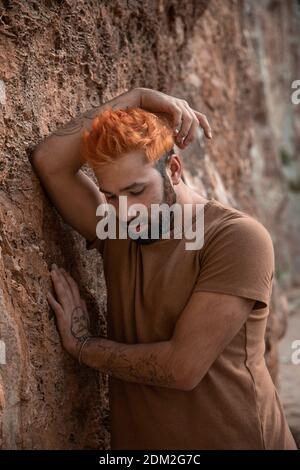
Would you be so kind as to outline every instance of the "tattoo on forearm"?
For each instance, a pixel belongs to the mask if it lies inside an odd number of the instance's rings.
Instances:
[[[144,353],[134,358],[132,352],[129,351],[130,346],[119,346],[117,347],[105,344],[105,340],[99,340],[99,338],[93,338],[88,344],[94,343],[101,354],[101,365],[99,369],[101,372],[113,375],[113,376],[122,380],[136,382],[151,385],[170,387],[174,386],[176,382],[175,378],[167,366],[163,366],[160,362],[156,354],[152,353]]]
[[[82,130],[83,126],[83,119],[81,118],[76,118],[78,119],[73,119],[64,126],[61,128],[53,132],[53,135],[58,136],[62,136],[71,135],[76,133]]]
[[[63,136],[75,134],[81,131],[84,127],[84,120],[86,119],[91,120],[95,118],[99,113],[105,109],[106,105],[102,106],[98,106],[85,112],[78,117],[71,120],[67,124],[52,133],[56,136]],[[114,109],[120,107],[120,103],[116,103],[110,106]],[[129,106],[124,107],[127,109]]]
[[[70,135],[74,134],[82,130],[84,126],[84,119],[88,119],[90,120],[95,118],[99,112],[101,108],[97,107],[87,111],[78,117],[73,119],[61,128],[57,130],[53,133],[57,136],[61,136]]]

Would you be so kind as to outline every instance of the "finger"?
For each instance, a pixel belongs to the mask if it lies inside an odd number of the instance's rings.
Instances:
[[[62,306],[64,310],[67,310],[71,303],[73,303],[73,299],[69,286],[60,272],[58,268],[51,270],[51,277],[54,287],[55,291],[58,301]]]
[[[80,305],[80,294],[78,286],[76,282],[73,278],[67,271],[62,268],[61,267],[61,271],[66,281],[67,282],[72,293],[73,299],[76,305]]]
[[[51,293],[52,292],[47,292],[47,298],[48,302],[53,310],[56,316],[63,316],[64,312],[63,309],[60,304],[59,304]]]
[[[171,114],[172,114],[173,124],[174,131],[175,135],[178,135],[180,131],[182,122],[182,111],[181,107],[180,107],[175,104],[174,104],[170,110]]]
[[[197,117],[193,110],[190,108],[189,107],[189,111],[192,117],[192,122],[190,127],[188,133],[182,143],[185,147],[189,145],[191,142],[197,138],[197,134],[199,127],[199,122]]]
[[[212,139],[212,131],[209,123],[205,115],[195,110],[193,110],[198,120],[200,125],[204,131],[205,135],[210,139]]]
[[[193,118],[192,114],[189,110],[185,108],[182,113],[182,123],[181,128],[177,136],[176,137],[176,141],[177,145],[182,146],[184,145],[184,141],[187,137],[190,131],[191,127],[193,123]]]
[[[72,300],[72,296],[70,292],[70,289],[61,272],[59,268],[56,267],[55,270],[53,267],[50,273],[55,289],[55,293],[57,294],[58,300],[61,304],[61,297],[63,297],[67,299]]]

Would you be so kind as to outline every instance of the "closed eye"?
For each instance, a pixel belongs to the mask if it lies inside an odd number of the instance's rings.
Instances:
[[[130,192],[130,194],[134,195],[138,195],[142,193],[145,189],[146,188],[142,188],[141,190],[135,192],[133,191]],[[116,197],[115,195],[111,195],[105,194],[106,198],[112,199]]]
[[[144,191],[144,187],[143,189],[137,192],[131,192],[131,194],[136,195],[140,194]]]

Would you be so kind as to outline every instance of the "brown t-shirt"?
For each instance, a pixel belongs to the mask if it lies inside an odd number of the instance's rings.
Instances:
[[[111,419],[111,449],[297,449],[286,422],[278,396],[264,360],[264,338],[274,271],[274,257],[273,244],[268,231],[258,220],[243,212],[212,199],[204,207],[204,245],[199,250],[185,250],[186,239],[160,239],[151,244],[141,245],[130,239],[116,239],[96,240],[87,244],[87,249],[96,248],[102,253],[107,292],[108,338],[117,342],[130,344],[162,341],[170,339],[177,320],[194,291],[208,291],[245,297],[256,300],[254,308],[245,323],[230,343],[222,352],[196,387],[191,392],[124,381],[109,376]],[[226,320],[220,315],[219,326],[226,329]]]

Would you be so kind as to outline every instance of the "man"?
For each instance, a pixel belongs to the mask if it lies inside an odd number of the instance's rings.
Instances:
[[[264,361],[264,338],[274,271],[274,254],[272,240],[264,226],[253,217],[212,199],[208,200],[187,186],[182,178],[182,161],[174,150],[175,142],[182,148],[194,139],[200,124],[208,138],[211,134],[206,118],[183,101],[149,89],[136,89],[124,94],[52,135],[38,146],[31,161],[56,207],[67,222],[86,238],[88,249],[97,248],[102,255],[107,291],[108,338],[93,337],[89,330],[88,313],[76,283],[66,271],[54,265],[51,272],[56,298],[49,292],[48,300],[56,315],[58,328],[65,349],[80,362],[109,375],[109,393],[111,412],[111,449],[296,449],[295,443],[288,428],[278,396]],[[166,233],[159,220],[159,238],[141,238],[146,229],[139,224],[140,238],[96,238],[96,208],[107,202],[118,212],[121,196],[126,196],[129,209],[137,202],[148,208],[153,204],[178,204],[184,211],[192,207],[191,227],[196,223],[198,206],[204,208],[204,245],[196,250],[186,250],[186,236],[176,239],[174,219]],[[94,169],[99,188],[79,169],[85,160]],[[133,221],[129,213],[117,219],[127,226]],[[167,125],[166,116],[179,131],[176,139],[171,125]],[[86,118],[95,118],[91,126]]]

